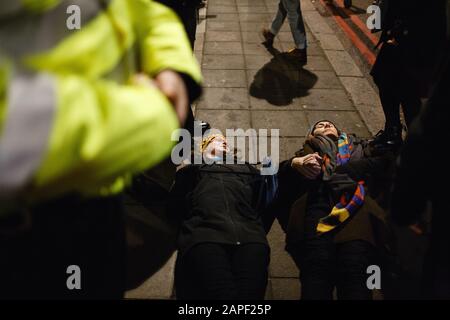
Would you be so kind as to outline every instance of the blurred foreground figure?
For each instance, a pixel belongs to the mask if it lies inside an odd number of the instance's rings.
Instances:
[[[421,99],[428,97],[432,74],[436,66],[436,62],[442,48],[445,37],[445,0],[436,0],[425,3],[417,1],[399,0],[391,1],[381,0],[382,32],[380,39],[381,47],[371,73],[379,91],[379,95],[385,117],[385,128],[376,135],[373,142],[374,146],[387,144],[398,148],[402,142],[402,127],[400,115],[400,105],[404,114],[406,125],[409,126],[414,118],[418,115],[421,105]]]
[[[419,116],[412,124],[398,160],[398,165],[391,203],[392,218],[400,225],[410,225],[417,229],[420,225],[425,209],[431,210],[431,227],[430,246],[423,270],[423,297],[429,299],[450,299],[450,238],[448,230],[450,223],[450,204],[448,198],[448,188],[449,174],[446,168],[446,159],[436,162],[436,170],[431,170],[430,162],[423,159],[423,155],[431,150],[435,151],[442,150],[443,142],[448,134],[448,110],[450,103],[450,93],[449,89],[450,77],[450,41],[448,40],[439,69],[439,75],[429,99]],[[450,27],[450,1],[448,1],[448,23]],[[419,229],[420,233],[427,231]]]
[[[158,163],[171,152],[171,133],[185,122],[189,102],[200,94],[200,73],[182,26],[174,14],[163,6],[147,0],[113,0],[109,1],[81,0],[37,0],[21,1],[7,0],[2,2],[0,9],[0,253],[0,298],[122,298],[125,286],[125,243],[122,204],[119,195],[133,175]]]

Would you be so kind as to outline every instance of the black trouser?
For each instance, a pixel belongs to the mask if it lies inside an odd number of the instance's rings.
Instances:
[[[120,197],[87,200],[85,201],[67,198],[42,205],[31,210],[31,229],[23,231],[18,234],[0,234],[0,298],[7,299],[118,299],[122,298],[126,288],[126,244],[122,205]],[[72,265],[77,265],[80,269],[81,290],[69,290],[67,286],[67,280],[74,272],[67,273],[67,268]]]
[[[410,75],[410,71],[406,69],[403,56],[400,48],[388,44],[384,44],[379,53],[371,73],[378,88],[381,102],[386,120],[385,129],[387,129],[395,127],[401,129],[400,112],[400,105],[402,108],[407,126],[409,126],[413,119],[417,116],[420,111],[421,103],[420,86],[416,80]]]
[[[300,266],[301,295],[302,299],[325,300],[329,300],[333,299],[333,290],[336,286],[338,299],[358,300],[361,299],[371,299],[371,293],[366,284],[368,275],[366,271],[372,260],[372,245],[365,241],[355,240],[337,244],[334,241],[333,231],[319,236],[316,235],[316,227],[319,219],[329,214],[330,209],[326,202],[325,198],[318,197],[315,201],[315,205],[308,208],[305,218],[305,239],[303,243],[294,254],[296,255],[295,260],[299,262]]]
[[[177,299],[229,300],[242,299],[260,300],[264,298],[268,275],[268,267],[270,256],[269,248],[265,245],[256,243],[240,245],[227,245],[215,243],[201,243],[188,250],[182,257],[177,260],[175,279]]]
[[[309,300],[329,300],[333,299],[333,290],[336,286],[338,299],[343,300],[366,300],[371,299],[371,293],[365,284],[369,276],[366,272],[367,268],[370,264],[370,244],[364,241],[351,241],[339,244],[335,244],[324,237],[319,237],[306,242],[301,253],[301,263],[300,278],[302,291],[301,294],[302,299]]]

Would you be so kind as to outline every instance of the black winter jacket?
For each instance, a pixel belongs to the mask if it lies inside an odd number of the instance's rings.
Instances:
[[[265,233],[261,220],[261,213],[256,209],[261,185],[261,177],[259,171],[251,165],[243,164],[228,165],[224,164],[200,165],[188,165],[177,172],[175,183],[171,191],[169,210],[172,217],[176,217],[181,220],[181,225],[178,238],[178,248],[182,254],[197,243],[208,242],[237,245],[252,243],[262,243],[267,245]]]

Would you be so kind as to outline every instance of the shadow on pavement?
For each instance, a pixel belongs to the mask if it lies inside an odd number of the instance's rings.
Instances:
[[[285,106],[291,104],[294,98],[307,96],[309,90],[316,84],[318,77],[313,73],[304,69],[302,65],[297,62],[285,52],[281,52],[274,48],[268,48],[268,50],[274,57],[259,70],[254,77],[249,90],[250,95],[256,98],[265,100],[271,104],[277,106]]]
[[[174,178],[175,167],[168,161],[164,161],[156,167],[149,171],[135,178],[132,186],[127,195],[125,203],[127,212],[126,219],[128,250],[127,255],[127,290],[134,289],[141,285],[145,281],[162,268],[175,251],[176,247],[177,226],[167,217],[166,206],[168,198],[168,190]]]

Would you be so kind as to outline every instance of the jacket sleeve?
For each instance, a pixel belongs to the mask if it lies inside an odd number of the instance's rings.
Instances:
[[[286,231],[289,218],[290,209],[293,203],[306,192],[311,183],[308,179],[304,178],[301,174],[290,166],[293,158],[280,162],[278,174],[278,192],[276,197],[274,200],[265,211],[263,215],[263,221],[266,232],[269,232],[272,224],[276,217],[284,231]]]
[[[366,156],[358,160],[350,161],[343,165],[336,167],[336,173],[345,173],[349,175],[354,181],[358,181],[362,180],[366,181],[372,177],[380,176],[387,172],[394,162],[395,158],[393,152],[387,151],[382,154]]]
[[[44,157],[32,178],[32,192],[37,197],[45,197],[54,196],[63,192],[80,192],[84,194],[108,194],[121,191],[130,178],[132,174],[142,171],[156,164],[170,154],[173,143],[170,138],[174,130],[178,128],[178,121],[170,103],[162,93],[155,88],[136,86],[121,86],[109,81],[91,80],[77,76],[60,76],[55,78],[56,93],[55,100],[55,110]]]
[[[152,1],[144,0],[128,0],[132,9],[133,19],[135,22],[141,48],[142,70],[153,76],[165,69],[170,69],[176,71],[181,74],[188,88],[189,96],[191,102],[197,98],[201,92],[200,84],[202,80],[200,69],[189,43],[187,36],[182,24],[177,16],[172,10],[161,4]]]

